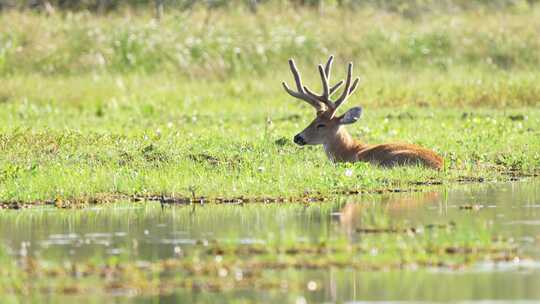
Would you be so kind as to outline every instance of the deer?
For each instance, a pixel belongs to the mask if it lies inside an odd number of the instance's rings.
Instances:
[[[286,82],[282,82],[283,89],[293,97],[306,102],[316,109],[316,117],[303,131],[294,136],[293,140],[298,146],[311,145],[322,145],[327,156],[332,162],[367,162],[374,165],[387,168],[399,166],[419,166],[439,170],[443,169],[443,158],[431,150],[416,145],[404,143],[391,143],[371,145],[354,139],[344,126],[357,122],[362,114],[362,107],[356,106],[351,108],[341,115],[337,115],[337,111],[355,91],[360,81],[359,76],[352,80],[353,68],[352,61],[348,65],[346,80],[341,80],[334,85],[329,84],[334,56],[331,55],[324,67],[319,63],[318,68],[322,83],[322,94],[317,94],[302,83],[300,74],[292,58],[288,61],[296,86],[296,91],[291,90]],[[333,94],[337,92],[344,82],[345,84],[341,94],[335,101],[330,100]]]

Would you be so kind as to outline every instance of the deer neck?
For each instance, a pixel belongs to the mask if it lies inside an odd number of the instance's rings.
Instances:
[[[340,126],[338,130],[334,136],[327,139],[323,144],[324,149],[329,159],[335,162],[353,162],[359,160],[357,155],[364,145],[352,138],[352,137],[344,127]]]

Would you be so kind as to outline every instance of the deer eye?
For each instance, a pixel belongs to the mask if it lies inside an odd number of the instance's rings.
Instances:
[[[318,124],[316,127],[317,129],[325,127],[325,124]]]

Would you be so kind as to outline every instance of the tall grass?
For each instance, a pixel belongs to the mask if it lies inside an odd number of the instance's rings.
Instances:
[[[260,4],[289,4],[299,7],[318,7],[335,5],[345,8],[372,7],[402,13],[408,15],[420,14],[427,11],[440,10],[496,9],[522,7],[536,4],[539,0],[339,0],[335,1],[329,0],[264,0],[254,1],[232,0],[72,0],[68,1],[58,0],[36,1],[6,0],[0,0],[0,9],[17,9],[22,10],[26,9],[43,10],[50,13],[56,10],[67,11],[86,11],[103,14],[128,9],[147,9],[153,7],[157,10],[173,10],[180,11],[191,10],[195,7],[204,6],[213,9],[227,7],[236,7],[240,6],[248,9],[253,13],[258,13]]]
[[[224,79],[236,75],[250,74],[260,76],[276,73],[272,68],[292,56],[304,63],[318,62],[329,54],[336,54],[339,60],[352,60],[363,69],[404,70],[408,71],[431,70],[443,74],[455,68],[491,71],[532,71],[540,62],[540,39],[536,31],[540,24],[540,9],[534,7],[524,10],[508,9],[495,12],[478,10],[455,13],[430,13],[413,20],[397,13],[369,8],[350,10],[331,7],[322,12],[308,9],[294,9],[288,3],[281,6],[270,5],[256,16],[239,7],[212,11],[196,9],[189,13],[175,12],[167,15],[159,22],[147,11],[129,11],[100,17],[83,12],[49,16],[11,11],[0,15],[0,75],[35,73],[50,75],[74,75],[105,72],[120,73],[169,73],[195,79]]]

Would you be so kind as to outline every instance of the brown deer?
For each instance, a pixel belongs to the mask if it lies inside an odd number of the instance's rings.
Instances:
[[[335,162],[352,162],[363,161],[386,167],[391,167],[399,165],[420,165],[439,170],[443,168],[443,159],[432,151],[416,145],[399,143],[394,143],[374,145],[368,145],[353,139],[344,126],[356,122],[362,114],[362,107],[353,107],[340,116],[335,115],[338,109],[356,89],[359,82],[359,77],[352,81],[353,64],[349,63],[344,90],[335,102],[329,98],[340,88],[344,81],[342,80],[331,87],[329,83],[333,59],[331,55],[325,66],[318,65],[323,91],[321,95],[316,94],[303,84],[299,73],[293,60],[289,59],[290,68],[296,82],[297,92],[292,90],[282,81],[283,88],[292,96],[308,103],[316,109],[316,118],[301,132],[294,137],[294,142],[299,145],[317,145],[322,144],[329,159]]]

